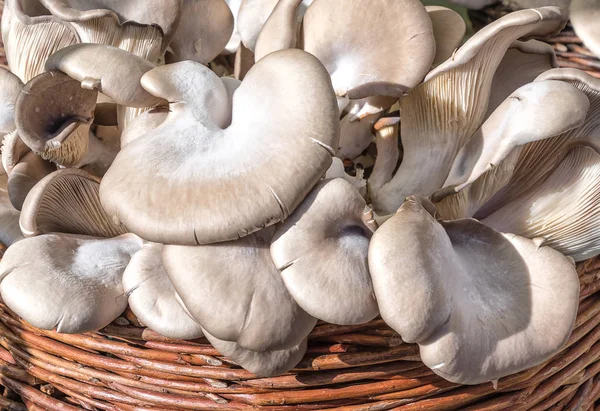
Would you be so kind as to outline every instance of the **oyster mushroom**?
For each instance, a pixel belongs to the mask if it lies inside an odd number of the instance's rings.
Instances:
[[[78,234],[99,237],[112,237],[124,234],[128,231],[121,225],[113,223],[101,206],[99,196],[100,179],[78,169],[61,169],[47,176],[34,186],[28,194],[23,205],[20,221],[21,230],[28,237],[54,232]]]
[[[445,7],[437,6],[426,6],[425,8],[431,20],[435,42],[435,48],[436,52],[432,65],[436,67],[451,57],[462,41],[466,32],[466,24],[463,18],[455,11]]]
[[[558,8],[544,7],[538,9],[518,11],[503,17],[483,28],[472,37],[448,60],[427,74],[424,83],[413,89],[400,100],[400,110],[402,114],[401,135],[404,152],[403,160],[392,179],[377,189],[370,192],[371,199],[375,212],[383,216],[393,214],[408,195],[415,194],[428,196],[441,187],[447,177],[454,159],[460,149],[476,131],[484,120],[491,91],[493,76],[506,51],[516,39],[528,36],[552,35],[564,26],[566,19]]]
[[[0,67],[0,133],[6,134],[16,130],[15,119],[15,104],[23,85],[20,79],[9,71]]]
[[[168,63],[186,60],[190,60],[206,64],[212,60],[224,50],[232,34],[234,25],[234,18],[225,0],[186,0],[181,3],[181,17],[170,45],[170,49],[165,56]]]
[[[270,55],[255,65],[235,92],[232,105],[225,84],[213,73],[198,63],[184,62],[158,67],[143,75],[142,86],[153,94],[172,102],[169,113],[163,123],[143,138],[134,141],[123,148],[102,180],[100,194],[103,205],[110,215],[147,240],[167,244],[194,245],[235,239],[286,219],[324,174],[329,166],[339,138],[338,108],[327,73],[314,57],[300,50],[285,50]]]
[[[225,48],[225,52],[231,54],[236,53],[240,45],[241,41],[240,34],[238,28],[238,13],[241,6],[242,0],[225,0],[233,16],[234,20],[234,25],[232,33],[230,38]]]
[[[106,239],[66,234],[48,234],[22,240],[12,245],[5,253],[0,264],[0,292],[3,300],[10,309],[33,326],[43,329],[66,333],[80,333],[97,330],[109,324],[124,311],[127,305],[127,299],[124,293],[121,280],[122,274],[132,255],[142,248],[142,242],[136,235],[128,234],[110,239]]]
[[[421,360],[437,374],[452,382],[464,384],[477,384],[497,379],[542,363],[558,352],[567,340],[574,325],[578,307],[579,283],[573,260],[548,247],[540,245],[541,241],[533,241],[511,234],[503,234],[471,218],[452,221],[436,220],[434,205],[411,196],[373,235],[369,249],[369,265],[382,318],[407,342],[419,343]]]
[[[598,23],[600,20],[600,0],[571,0],[569,7],[569,11],[571,22],[575,32],[583,41],[586,47],[600,59],[600,26]]]
[[[0,173],[0,244],[8,247],[24,238],[19,226],[19,221],[20,213],[12,205],[8,195],[7,184],[8,186],[8,176],[4,173]]]
[[[316,323],[316,319],[307,314],[295,301],[286,288],[280,273],[271,259],[269,247],[274,231],[272,227],[234,241],[200,246],[164,246],[163,251],[163,264],[176,291],[192,316],[209,334],[223,340],[236,342],[239,346],[252,351],[268,351],[289,349],[299,344],[310,332]],[[219,307],[218,313],[214,308]]]
[[[154,331],[169,338],[180,339],[193,339],[201,337],[203,333],[201,327],[190,315],[180,299],[168,277],[162,262],[162,245],[153,243],[146,243],[143,248],[134,254],[123,274],[122,280],[124,290],[128,297],[129,307],[141,322]]]
[[[277,227],[271,245],[271,255],[276,266],[280,270],[285,285],[296,302],[309,314],[328,323],[344,325],[366,323],[378,315],[377,304],[374,297],[367,262],[368,247],[373,228],[372,214],[361,194],[349,183],[340,178],[320,182],[291,216]]]
[[[298,364],[303,358],[307,348],[307,340],[305,339],[297,345],[289,349],[272,351],[252,351],[239,346],[236,342],[221,340],[213,336],[204,329],[204,334],[211,344],[222,354],[247,370],[253,373],[258,377],[267,377],[280,375],[288,371]]]

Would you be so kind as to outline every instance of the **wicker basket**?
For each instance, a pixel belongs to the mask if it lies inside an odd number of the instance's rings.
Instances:
[[[298,368],[283,376],[272,378],[257,378],[220,355],[206,340],[186,341],[169,340],[141,326],[131,312],[127,312],[110,326],[96,333],[69,335],[39,330],[21,320],[0,303],[0,384],[6,388],[0,399],[0,410],[124,410],[243,409],[261,406],[272,410],[299,409],[385,410],[394,408],[402,410],[600,410],[600,257],[578,264],[581,287],[581,302],[575,328],[563,351],[550,361],[527,371],[501,379],[496,386],[491,383],[474,386],[462,386],[448,382],[434,374],[419,361],[418,346],[403,343],[396,333],[378,319],[362,326],[343,327],[319,323],[310,336],[308,352]],[[600,61],[593,57],[568,27],[564,32],[548,41],[554,46],[561,66],[579,68],[600,78]],[[490,22],[506,12],[498,6],[470,13],[476,27]],[[0,60],[5,55],[0,46]]]

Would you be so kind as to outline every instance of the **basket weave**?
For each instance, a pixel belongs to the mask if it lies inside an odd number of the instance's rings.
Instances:
[[[184,341],[169,340],[141,326],[129,310],[117,321],[99,332],[79,335],[69,335],[39,330],[22,321],[5,306],[0,303],[0,384],[6,388],[0,398],[0,409],[7,410],[166,410],[227,410],[248,409],[260,406],[274,410],[307,410],[333,408],[344,410],[518,410],[600,410],[600,257],[578,264],[581,287],[580,307],[574,331],[561,353],[546,363],[500,380],[496,387],[491,383],[474,386],[462,386],[448,382],[434,374],[420,362],[417,345],[405,344],[380,318],[362,326],[335,326],[319,323],[310,335],[308,352],[298,368],[283,376],[271,378],[257,378],[220,355],[206,340]],[[559,64],[563,67],[576,67],[600,78],[600,61],[581,45],[581,41],[568,29],[548,42],[556,49]],[[474,26],[486,24],[507,12],[499,6],[471,13]],[[0,64],[5,64],[3,48],[0,43]]]

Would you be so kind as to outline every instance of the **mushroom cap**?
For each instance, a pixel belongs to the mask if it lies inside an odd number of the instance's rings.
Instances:
[[[382,317],[405,341],[419,343],[422,361],[436,373],[449,381],[464,384],[477,384],[500,378],[540,364],[558,352],[570,335],[577,313],[579,293],[579,283],[573,260],[548,247],[543,247],[537,242],[510,234],[502,234],[472,219],[449,221],[436,221],[432,214],[436,211],[430,202],[410,197],[392,218],[386,221],[374,234],[369,249],[369,265]]]
[[[127,299],[124,294],[121,280],[122,274],[132,255],[142,247],[142,242],[136,235],[128,234],[110,239],[104,239],[66,234],[48,234],[41,236],[25,239],[14,244],[6,251],[0,263],[0,291],[3,300],[11,310],[35,327],[65,333],[80,333],[98,330],[111,322],[123,312],[127,305]]]
[[[298,9],[303,0],[280,0],[276,4],[267,20],[263,26],[257,38],[254,51],[255,57],[255,61],[259,61],[263,57],[272,52],[285,49],[295,48],[298,38],[299,30],[302,20],[298,18]]]
[[[163,250],[163,264],[176,291],[192,316],[209,333],[220,339],[237,342],[238,346],[257,351],[290,349],[304,340],[316,324],[316,319],[307,314],[294,300],[286,288],[280,273],[271,260],[269,249],[273,229],[269,228],[235,241],[201,246],[165,246]]]
[[[184,62],[158,67],[142,78],[143,86],[156,95],[178,103],[171,104],[171,111],[163,123],[143,138],[134,141],[123,148],[102,180],[100,195],[105,209],[134,232],[150,241],[168,244],[193,245],[232,240],[286,219],[324,174],[329,166],[339,138],[339,115],[336,101],[328,75],[316,58],[300,50],[286,50],[270,54],[253,67],[233,96],[233,104],[223,82],[207,68],[197,63]]]
[[[118,104],[130,107],[150,107],[165,103],[165,101],[152,95],[142,88],[140,81],[143,75],[155,67],[151,62],[115,47],[99,44],[77,44],[62,49],[53,54],[46,62],[46,71],[58,70],[81,83],[82,90],[89,89],[96,89]]]
[[[123,226],[113,223],[101,206],[99,196],[100,179],[82,170],[76,169],[61,169],[48,175],[35,185],[28,194],[23,205],[20,221],[21,230],[28,237],[36,236],[41,234],[56,232],[78,234],[99,237],[114,237],[128,232]]]
[[[8,177],[5,173],[0,173],[0,244],[8,247],[24,238],[19,226],[19,219],[20,213],[12,205],[9,198],[7,189],[8,181]]]
[[[435,42],[431,21],[427,12],[419,0],[383,0],[366,2],[362,0],[315,0],[305,13],[303,24],[303,49],[316,56],[325,66],[330,74],[336,94],[354,99],[377,95],[399,97],[421,82],[430,67],[435,55]]]
[[[234,18],[225,0],[185,0],[182,4],[182,12],[180,21],[170,45],[171,52],[166,53],[167,62],[174,62],[186,60],[190,60],[205,64],[211,61],[224,50],[232,34],[234,25]]]
[[[237,25],[241,41],[244,46],[251,51],[254,52],[259,35],[264,25],[268,19],[279,0],[242,0],[237,16]]]
[[[187,312],[168,277],[162,262],[162,244],[146,243],[142,249],[135,253],[124,272],[122,278],[124,290],[128,297],[129,307],[141,322],[154,331],[169,338],[180,339],[193,339],[201,337],[203,333],[200,326]]]
[[[276,266],[281,271],[281,275],[288,290],[297,303],[309,314],[328,323],[345,325],[365,323],[378,316],[378,308],[374,296],[367,264],[367,256],[371,230],[365,223],[365,218],[369,219],[370,213],[365,201],[354,187],[343,179],[338,178],[320,182],[291,216],[277,227],[271,246],[271,255]]]
[[[9,175],[8,182],[8,192],[10,200],[14,208],[21,210],[28,194],[37,184],[41,180],[56,170],[56,166],[50,162],[30,151],[21,158],[18,163],[12,169]]]
[[[116,18],[120,25],[133,24],[158,26],[163,36],[163,42],[162,51],[166,50],[180,22],[183,7],[182,0],[151,0],[135,1],[129,0],[125,1],[121,0],[40,0],[53,15],[65,21],[74,22],[83,22],[88,20],[106,17]]]
[[[449,0],[451,3],[456,5],[470,9],[474,9],[478,10],[495,3],[498,1],[496,0]]]
[[[19,136],[25,144],[38,154],[46,150],[67,149],[72,138],[76,144],[80,144],[77,130],[80,126],[89,125],[93,119],[93,112],[97,97],[97,91],[82,88],[79,82],[60,72],[53,71],[41,74],[27,83],[22,90],[17,99],[15,113],[15,120]],[[86,152],[81,152],[71,160],[78,161],[78,156],[83,156]],[[87,149],[87,143],[83,147]],[[87,133],[85,137],[87,142]]]
[[[442,63],[451,57],[462,41],[466,33],[466,24],[463,18],[456,11],[442,6],[424,6],[430,17],[433,29],[433,33],[435,40],[435,57],[432,64],[435,67]]]
[[[144,112],[130,121],[122,132],[120,142],[122,148],[131,142],[139,138],[143,137],[163,123],[169,112],[168,108],[160,106]]]
[[[600,26],[598,23],[600,20],[600,0],[571,0],[569,8],[570,18],[575,32],[583,41],[585,46],[589,48],[599,59],[600,57]]]
[[[307,348],[307,340],[305,339],[297,345],[289,349],[272,351],[254,351],[243,348],[234,342],[221,340],[211,335],[204,329],[204,334],[211,344],[222,354],[247,370],[253,373],[258,377],[269,377],[283,374],[297,365],[303,358]]]
[[[6,173],[9,175],[20,160],[27,154],[31,152],[31,150],[20,138],[16,130],[6,134],[2,138],[2,146],[1,150],[2,160],[2,165]]]
[[[242,0],[225,0],[233,16],[234,20],[234,24],[233,31],[229,40],[225,48],[225,51],[230,54],[236,53],[236,52],[240,45],[241,41],[240,34],[238,28],[238,13],[241,6]]]
[[[13,131],[16,129],[15,122],[15,106],[17,98],[23,86],[23,84],[19,78],[8,70],[4,68],[0,67],[0,133],[8,133]]]

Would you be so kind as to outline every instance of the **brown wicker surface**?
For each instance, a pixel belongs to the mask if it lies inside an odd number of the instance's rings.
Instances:
[[[308,353],[298,368],[287,375],[271,378],[257,378],[223,358],[210,344],[201,340],[190,342],[168,340],[143,327],[113,324],[100,332],[81,335],[67,335],[36,329],[18,319],[4,306],[0,304],[0,383],[21,396],[29,409],[66,410],[76,409],[121,410],[243,409],[261,405],[273,409],[304,409],[383,410],[397,407],[401,410],[447,410],[460,409],[499,410],[594,409],[594,402],[600,400],[600,257],[580,265],[581,303],[575,330],[562,352],[546,364],[500,380],[496,389],[491,383],[474,386],[461,386],[447,382],[434,374],[419,361],[417,346],[405,343],[379,319],[361,326],[344,327],[319,324],[311,334]],[[0,404],[10,409],[23,410],[25,406],[0,396]],[[131,322],[137,321],[128,313]]]
[[[474,386],[461,386],[447,382],[434,374],[419,361],[417,346],[406,344],[379,319],[363,326],[343,327],[319,323],[311,335],[308,352],[298,369],[283,376],[272,378],[257,378],[223,358],[206,340],[188,341],[168,340],[139,325],[131,311],[100,332],[81,335],[68,335],[38,330],[18,319],[0,303],[0,384],[6,388],[0,397],[0,410],[158,410],[245,409],[260,406],[273,410],[334,408],[344,410],[565,410],[600,411],[600,257],[580,264],[581,302],[575,330],[561,353],[547,363],[521,373],[501,379],[496,388],[491,383]],[[580,68],[600,78],[600,63],[582,45],[580,40],[568,29],[552,40],[561,66]],[[505,12],[495,7],[471,14],[475,26],[488,22]],[[0,43],[0,64],[6,64],[3,49]]]

